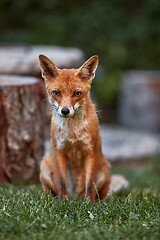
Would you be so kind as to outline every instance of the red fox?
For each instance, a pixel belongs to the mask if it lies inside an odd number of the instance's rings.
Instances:
[[[60,199],[69,198],[73,196],[77,196],[89,199],[94,202],[105,198],[109,190],[110,180],[109,165],[102,152],[101,147],[101,140],[99,130],[99,124],[95,106],[92,102],[90,96],[90,91],[92,80],[94,79],[96,70],[98,65],[98,56],[93,56],[86,61],[79,69],[58,69],[55,65],[49,58],[41,54],[39,57],[42,76],[44,79],[49,101],[52,107],[51,130],[51,143],[52,149],[50,155],[45,157],[44,158],[41,163],[40,174],[40,180],[44,189],[51,192]]]

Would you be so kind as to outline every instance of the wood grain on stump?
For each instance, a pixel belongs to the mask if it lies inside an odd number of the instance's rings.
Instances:
[[[42,83],[35,78],[28,77],[8,76],[0,75],[0,183],[14,182],[21,181],[29,181],[34,180],[38,178],[39,164],[41,157],[43,153],[44,133],[44,113],[43,106],[44,108],[42,97],[43,99],[43,92]]]

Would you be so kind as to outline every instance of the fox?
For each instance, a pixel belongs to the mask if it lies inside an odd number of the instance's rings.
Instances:
[[[45,190],[51,193],[59,199],[68,199],[72,197],[80,197],[94,202],[106,198],[109,191],[110,181],[110,166],[102,151],[99,122],[95,105],[91,99],[91,85],[95,75],[99,59],[97,55],[90,57],[80,68],[74,69],[61,69],[56,66],[51,59],[42,54],[39,56],[39,60],[42,77],[44,80],[46,91],[48,96],[48,100],[51,105],[52,112],[51,117],[51,150],[50,154],[42,159],[40,167],[40,182]]]

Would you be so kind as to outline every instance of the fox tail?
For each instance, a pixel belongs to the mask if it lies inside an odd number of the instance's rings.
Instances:
[[[128,189],[130,184],[129,185],[129,181],[122,175],[117,174],[113,174],[112,176],[111,174],[111,182],[110,184],[108,196],[110,196],[114,193],[118,192],[123,189]]]

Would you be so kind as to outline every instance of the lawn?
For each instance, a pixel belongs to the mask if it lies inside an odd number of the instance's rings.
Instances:
[[[160,186],[160,169],[159,162],[160,158],[155,158],[151,163],[135,171],[127,169],[121,168],[114,169],[114,172],[119,172],[124,174],[131,182],[131,186],[129,190],[121,192],[104,201],[94,204],[84,200],[78,199],[59,201],[43,192],[39,185],[26,186],[22,185],[14,186],[10,185],[1,187],[0,190],[0,240],[26,240],[30,239],[45,240],[49,239],[56,240],[81,240],[128,239],[160,239],[160,194],[159,190]]]

